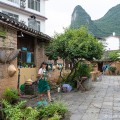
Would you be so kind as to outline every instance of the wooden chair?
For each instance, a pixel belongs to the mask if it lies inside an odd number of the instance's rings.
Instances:
[[[86,79],[87,81],[87,77],[81,77],[83,78],[78,77],[80,78],[77,80],[77,88],[79,91],[81,87],[82,91],[86,91],[85,86],[84,88],[83,83]]]

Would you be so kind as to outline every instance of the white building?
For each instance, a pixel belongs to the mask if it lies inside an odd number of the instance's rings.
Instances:
[[[106,50],[120,50],[120,40],[119,36],[110,36],[105,38],[106,42]]]
[[[38,31],[45,33],[45,21],[47,18],[45,16],[45,1],[47,0],[0,0],[0,12],[4,13],[10,16],[11,17],[15,18],[16,20],[24,23],[29,27],[33,26],[32,27],[32,28],[37,30]],[[31,15],[32,16],[34,15],[36,17],[36,21],[33,22],[31,19]]]

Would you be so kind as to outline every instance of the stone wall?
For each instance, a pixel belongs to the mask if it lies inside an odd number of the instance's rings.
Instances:
[[[0,61],[0,98],[2,94],[6,88],[17,88],[18,76],[18,70],[16,73],[13,77],[10,77],[8,74],[8,70],[7,72],[8,67],[10,64],[14,64],[17,70],[17,59],[15,59],[15,60],[8,64],[9,63],[1,63]],[[9,48],[12,47],[15,49],[17,49],[17,31],[7,26],[5,26],[1,24],[0,25],[0,31],[2,30],[6,32],[6,37],[4,40],[1,36],[0,39],[0,50],[6,50],[5,51],[8,53],[12,52],[12,49]],[[33,74],[32,72],[31,74],[28,69],[32,69],[30,68],[27,69],[28,73],[30,73],[30,77],[31,79],[31,76],[35,76],[34,77],[33,79],[35,80],[38,70],[40,66],[43,61],[49,62],[49,61],[46,55],[45,54],[45,46],[48,44],[44,42],[41,42],[41,40],[37,40],[35,37],[35,44],[34,51],[35,59],[36,69],[33,70]],[[56,70],[50,73],[51,75],[50,80],[57,81],[59,78],[60,72],[61,71],[56,69]],[[23,77],[21,76],[21,80],[26,74],[27,73],[25,72],[22,73],[26,73],[25,74],[21,74],[23,75]],[[64,61],[59,60],[58,63],[62,63]],[[24,81],[26,80],[22,80],[22,84]],[[3,45],[5,48],[3,49]],[[35,72],[36,70],[36,74]],[[27,79],[26,77],[25,79]]]
[[[37,69],[37,72],[40,67],[42,62],[44,61],[48,62],[48,59],[46,55],[45,54],[45,47],[47,44],[48,43],[40,42],[39,40],[39,43],[36,39],[35,42],[35,48],[34,53],[35,57],[36,71]]]
[[[115,75],[116,74],[120,74],[120,62],[118,61],[114,61],[116,62],[109,63],[107,63],[111,65],[110,66],[116,67]],[[112,74],[108,69],[106,72],[106,75],[108,75]]]
[[[17,69],[17,59],[15,59],[15,60],[8,64],[9,63],[1,63],[0,61],[0,96],[1,96],[4,90],[9,87],[13,87],[15,88],[17,87],[17,83],[18,75],[16,71],[16,74],[12,77],[11,78],[8,74],[8,73],[7,69],[10,64],[14,64]],[[0,26],[0,30],[2,30],[6,32],[6,37],[4,40],[1,36],[0,39],[0,49],[1,51],[4,50],[7,52],[9,52],[9,53],[13,51],[8,48],[11,47],[17,48],[17,31],[10,28],[2,25],[1,23]],[[7,48],[3,49],[3,47],[4,46]]]
[[[38,72],[38,68],[39,69],[42,62],[45,61],[53,64],[54,66],[54,61],[52,60],[48,60],[47,56],[45,54],[45,46],[49,44],[42,42],[37,42],[35,39],[35,51],[34,49],[35,53],[35,60],[36,68],[36,72]],[[53,81],[57,82],[59,78],[60,74],[60,70],[56,69],[57,70],[51,71],[49,72],[50,76],[48,79],[52,81]],[[63,65],[63,60],[59,58],[59,60],[57,60],[57,63],[62,63]]]

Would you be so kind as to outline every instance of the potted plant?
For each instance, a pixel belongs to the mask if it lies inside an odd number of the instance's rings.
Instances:
[[[109,69],[112,74],[115,74],[115,72],[117,68],[113,66],[110,66]]]

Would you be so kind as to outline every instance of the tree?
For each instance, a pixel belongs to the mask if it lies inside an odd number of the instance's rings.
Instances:
[[[116,51],[111,51],[108,56],[108,59],[112,61],[116,61],[120,60],[119,56],[120,58],[120,54],[118,53],[120,53],[117,49]]]
[[[88,34],[88,32],[86,28],[84,27],[79,28],[81,29],[65,29],[64,33],[58,34],[56,34],[50,44],[46,49],[46,54],[50,60],[57,60],[58,58],[59,57],[63,59],[67,59],[73,62],[74,63],[80,59],[92,60],[95,59],[100,59],[103,53],[103,45],[101,43],[100,44],[96,38],[95,38],[90,34]]]
[[[84,59],[87,60],[100,59],[103,53],[103,45],[100,43],[98,41],[95,37],[90,34],[88,34],[88,32],[86,28],[84,27],[79,28],[81,29],[65,29],[64,33],[58,34],[56,34],[50,44],[46,49],[46,55],[47,55],[49,59],[56,60],[58,59],[58,57],[62,58],[64,60],[68,60],[73,63],[73,69],[71,71],[70,75],[72,74],[74,70],[76,70],[77,67],[79,62],[80,61]]]

